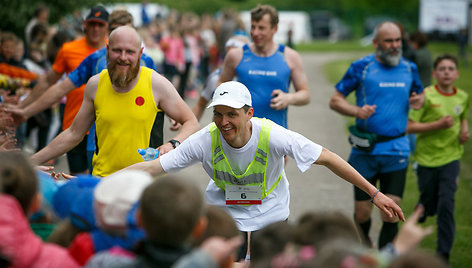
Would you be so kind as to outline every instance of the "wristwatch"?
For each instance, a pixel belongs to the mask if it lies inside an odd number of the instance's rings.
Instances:
[[[169,139],[169,143],[171,143],[174,149],[178,147],[181,143],[180,141],[173,139],[171,139],[170,141]]]

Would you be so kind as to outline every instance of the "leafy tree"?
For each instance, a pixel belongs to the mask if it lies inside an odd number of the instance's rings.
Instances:
[[[318,10],[328,10],[345,21],[350,26],[356,28],[357,35],[360,35],[362,26],[366,17],[370,16],[379,15],[389,16],[397,19],[404,24],[408,31],[414,30],[417,26],[419,5],[419,0],[397,0],[393,2],[389,0],[295,0],[288,1],[284,0],[158,0],[159,4],[165,5],[171,8],[176,9],[182,12],[187,11],[197,12],[197,14],[208,13],[214,13],[226,8],[232,8],[236,10],[250,10],[258,4],[270,4],[274,6],[279,10],[303,10],[308,12]],[[0,19],[0,30],[5,31],[12,31],[23,38],[25,25],[33,15],[34,11],[40,4],[37,0],[0,0]],[[71,13],[77,9],[82,9],[91,7],[99,3],[104,4],[122,2],[132,2],[141,3],[142,0],[47,0],[43,0],[50,9],[50,23],[57,23],[61,17]]]
[[[0,31],[9,31],[14,33],[20,37],[24,37],[24,30],[28,22],[33,16],[35,9],[41,5],[47,6],[50,11],[50,23],[53,24],[58,22],[60,18],[72,12],[77,9],[89,8],[100,3],[106,4],[112,2],[111,0],[55,0],[49,0],[46,2],[42,3],[35,0],[0,0]]]

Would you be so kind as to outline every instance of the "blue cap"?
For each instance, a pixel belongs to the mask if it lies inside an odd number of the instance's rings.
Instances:
[[[100,179],[90,175],[81,175],[76,178],[72,179],[66,183],[60,186],[54,195],[53,200],[53,207],[57,216],[64,219],[70,216],[72,206],[76,200],[80,197],[82,192],[87,189],[92,189],[99,183]]]
[[[93,196],[94,186],[89,188],[84,188],[81,192],[75,199],[72,203],[70,210],[70,220],[72,224],[79,229],[85,231],[89,231],[93,230],[97,228],[95,224],[95,218],[93,206]]]
[[[37,174],[41,193],[43,197],[43,202],[44,202],[50,207],[52,207],[53,202],[53,198],[59,187],[59,186],[53,178],[47,173],[39,171],[37,171]]]
[[[40,171],[36,172],[38,180],[40,192],[42,196],[42,200],[40,209],[31,215],[30,214],[29,220],[34,221],[42,218],[50,212],[52,212],[53,201],[53,197],[57,190],[58,190],[59,186],[55,180],[47,173]]]
[[[140,200],[133,205],[128,214],[127,219],[128,224],[130,227],[134,227],[136,228],[139,226],[137,222],[137,217],[136,215],[140,205]]]

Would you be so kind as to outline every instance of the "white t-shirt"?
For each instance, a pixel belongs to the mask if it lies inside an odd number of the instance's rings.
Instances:
[[[205,85],[201,93],[201,97],[202,97],[209,102],[210,101],[211,101],[213,94],[216,88],[217,82],[218,82],[221,71],[221,69],[219,68],[210,73],[208,77],[205,82]]]
[[[225,192],[216,186],[213,180],[212,153],[212,146],[210,130],[210,125],[208,125],[185,140],[177,149],[173,150],[159,158],[163,169],[167,173],[174,172],[201,161],[204,169],[211,179],[206,189],[206,199],[208,203],[225,209],[232,215],[240,231],[253,231],[258,230],[271,223],[286,220],[289,215],[289,205],[290,199],[289,184],[284,171],[280,184],[263,200],[261,205],[226,205]],[[277,180],[284,168],[284,156],[287,155],[293,158],[301,172],[308,170],[321,154],[322,147],[299,134],[274,124],[271,130],[269,140],[269,155],[266,179],[266,189],[270,188]],[[234,148],[227,144],[224,138],[220,135],[223,150],[235,174],[242,174],[254,158],[262,125],[262,121],[252,117],[252,135],[247,144],[241,148]]]

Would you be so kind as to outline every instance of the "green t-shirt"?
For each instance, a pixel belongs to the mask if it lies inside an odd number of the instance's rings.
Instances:
[[[460,159],[463,153],[463,147],[459,141],[460,129],[461,121],[466,118],[469,102],[469,97],[467,93],[460,89],[455,89],[455,92],[450,94],[441,93],[435,86],[430,86],[425,89],[425,102],[423,108],[416,110],[410,110],[409,119],[416,122],[429,122],[436,121],[442,117],[448,115],[452,115],[454,122],[450,128],[425,132],[417,134],[417,141],[414,156],[415,161],[420,165],[428,167],[436,167],[441,166],[456,160]]]

